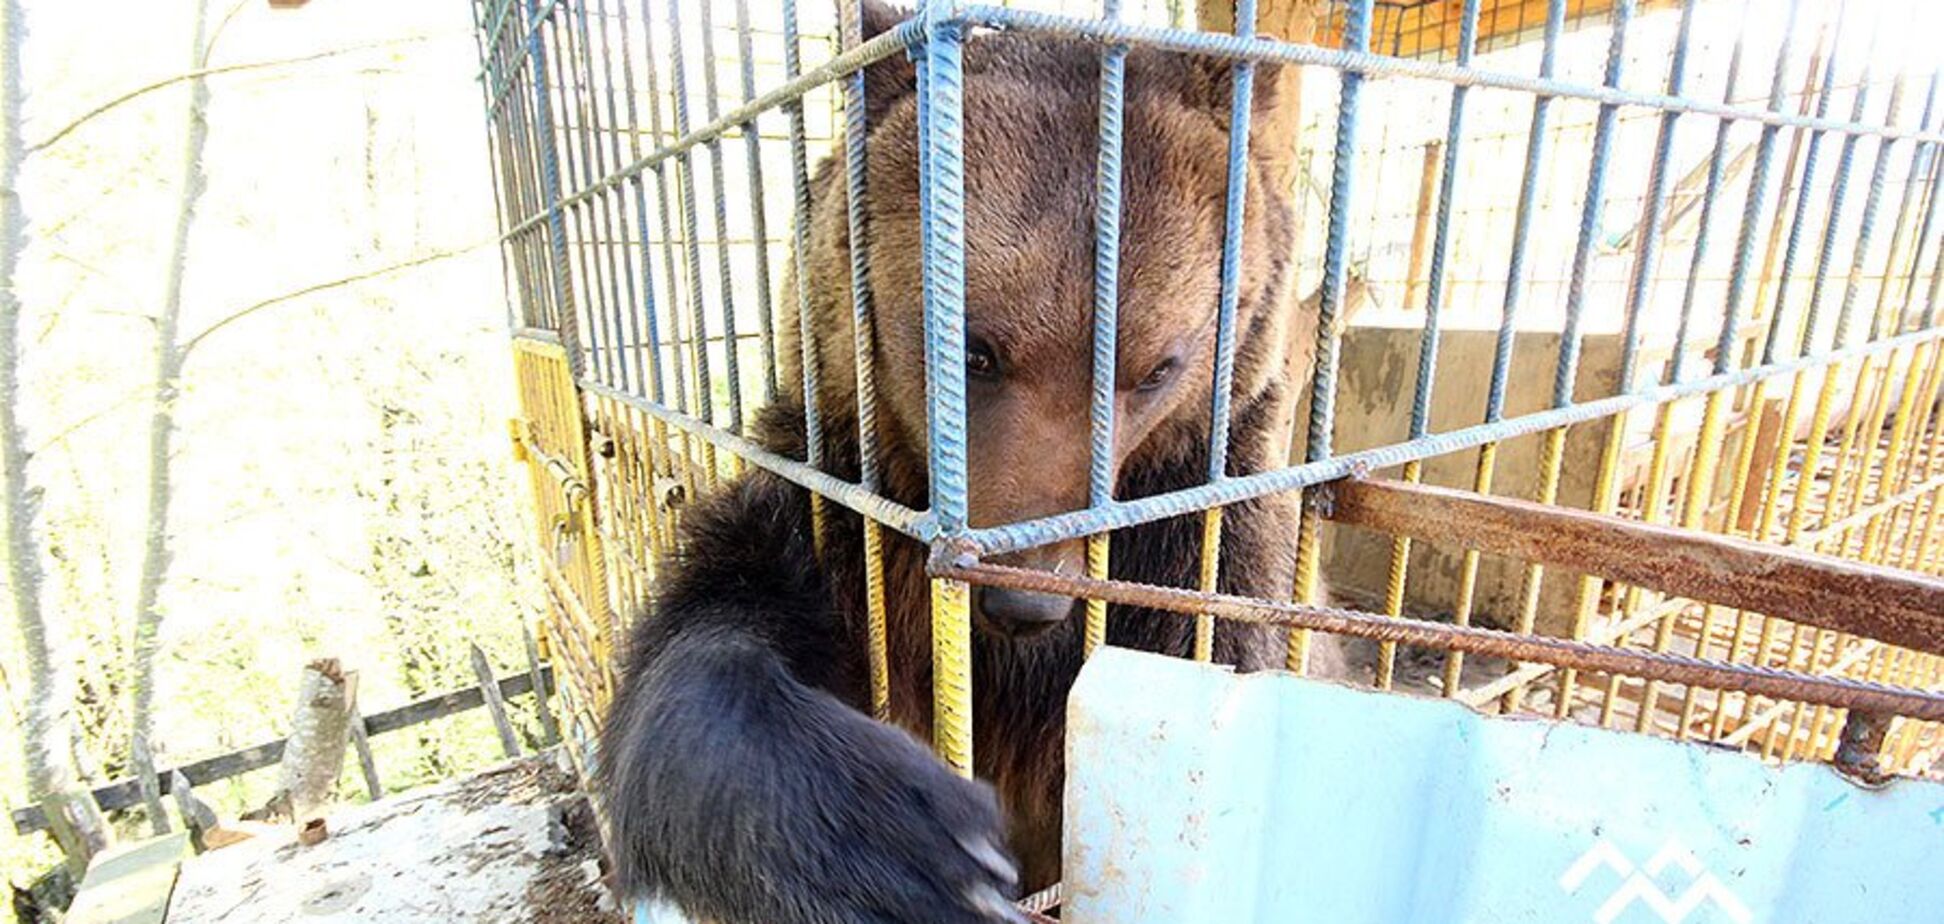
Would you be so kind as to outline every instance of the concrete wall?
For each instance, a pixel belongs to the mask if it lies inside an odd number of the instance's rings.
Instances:
[[[1363,327],[1345,331],[1334,437],[1336,452],[1345,453],[1403,440],[1408,433],[1421,331],[1415,329]],[[1496,331],[1453,330],[1442,335],[1430,422],[1433,433],[1475,424],[1482,420],[1495,349]],[[1391,537],[1333,523],[1325,531],[1325,572],[1334,594],[1363,605],[1381,604],[1389,566]],[[1406,596],[1407,613],[1448,620],[1457,594],[1463,549],[1419,540],[1413,544]],[[1522,332],[1515,343],[1504,413],[1509,418],[1549,408],[1560,338],[1556,332]],[[1599,455],[1611,423],[1600,421],[1574,427],[1568,438],[1558,497],[1560,504],[1584,508],[1592,503]],[[1480,564],[1474,621],[1508,626],[1516,619],[1525,563],[1485,555]],[[1532,499],[1537,492],[1542,435],[1514,439],[1500,445],[1492,494]],[[1586,337],[1575,396],[1583,401],[1613,394],[1618,384],[1619,338],[1611,334]],[[1579,575],[1552,569],[1546,574],[1538,624],[1542,632],[1565,634]],[[1474,450],[1426,460],[1422,471],[1424,483],[1466,489],[1472,486],[1478,453]],[[1377,474],[1395,477],[1397,470]]]

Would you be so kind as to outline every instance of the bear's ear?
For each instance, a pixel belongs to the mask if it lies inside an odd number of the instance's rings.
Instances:
[[[1224,59],[1197,57],[1192,59],[1189,94],[1192,102],[1216,118],[1225,129],[1229,123],[1234,82],[1235,63]],[[1252,95],[1252,128],[1258,128],[1266,114],[1274,112],[1286,101],[1294,103],[1294,99],[1285,100],[1286,79],[1296,72],[1277,62],[1257,62],[1254,68]]]
[[[905,52],[895,52],[865,68],[865,103],[867,122],[873,125],[900,100],[916,93],[916,74],[914,65]],[[897,28],[910,18],[910,12],[892,6],[882,0],[838,0],[845,4],[855,3],[859,8],[862,41],[866,41]]]
[[[1300,68],[1272,62],[1258,62],[1254,70],[1250,132],[1251,157],[1267,166],[1284,186],[1292,189],[1299,175],[1301,106]],[[1230,124],[1234,67],[1231,62],[1200,57],[1195,65],[1190,92],[1191,99],[1225,131]]]

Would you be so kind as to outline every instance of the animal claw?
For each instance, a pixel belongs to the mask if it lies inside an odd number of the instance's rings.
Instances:
[[[985,917],[1010,924],[1027,924],[1028,920],[1022,913],[995,888],[989,884],[980,884],[967,892],[966,897],[968,904],[976,911]]]
[[[1019,877],[1015,868],[989,837],[982,836],[970,837],[960,836],[958,840],[959,846],[982,866],[986,871],[1010,885],[1016,884]]]

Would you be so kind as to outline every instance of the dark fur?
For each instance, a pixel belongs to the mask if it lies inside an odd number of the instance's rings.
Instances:
[[[824,560],[812,553],[808,496],[776,477],[755,472],[685,513],[678,554],[664,565],[655,609],[638,620],[624,678],[603,737],[602,779],[619,881],[628,895],[662,895],[698,918],[723,922],[973,921],[994,919],[994,893],[1042,887],[1058,877],[1065,699],[1081,665],[1078,618],[1028,640],[975,632],[973,670],[977,784],[956,778],[928,753],[931,668],[928,593],[922,546],[886,536],[892,725],[867,718],[861,519],[832,505]],[[973,523],[999,522],[1071,509],[1084,499],[1098,48],[1050,40],[993,35],[967,45],[968,328],[1008,345],[1020,368],[1008,392],[972,396]],[[1161,354],[1182,358],[1179,382],[1154,399],[1127,392],[1116,495],[1130,499],[1204,481],[1226,149],[1227,67],[1138,51],[1129,60],[1121,361],[1123,378],[1136,382]],[[925,417],[917,290],[915,131],[909,64],[896,59],[871,69],[870,203],[884,491],[918,507],[925,498]],[[1282,464],[1307,352],[1316,319],[1289,296],[1291,209],[1256,166],[1249,196],[1229,471],[1238,475]],[[826,470],[858,476],[847,227],[842,173],[826,162],[815,181],[812,254],[805,271],[818,347]],[[1280,599],[1290,593],[1295,515],[1281,496],[1237,505],[1226,513],[1221,590]],[[1193,587],[1202,537],[1197,516],[1117,532],[1110,566],[1116,579]],[[1193,626],[1179,615],[1114,608],[1109,619],[1111,644],[1186,655]],[[1216,659],[1248,671],[1280,664],[1284,640],[1264,627],[1224,624],[1217,635]],[[801,391],[757,416],[754,437],[778,452],[804,458]],[[1016,884],[981,844],[1009,845],[1022,872]],[[890,24],[884,9],[868,4],[871,32]]]

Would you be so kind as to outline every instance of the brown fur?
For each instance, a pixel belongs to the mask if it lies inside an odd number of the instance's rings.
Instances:
[[[699,917],[729,922],[986,921],[1005,918],[1000,889],[1038,889],[1058,877],[1066,699],[1082,663],[1081,622],[1062,601],[1029,614],[1044,630],[1025,636],[1017,611],[975,603],[972,669],[974,769],[992,790],[953,775],[917,742],[930,736],[932,660],[925,548],[898,536],[885,542],[892,726],[869,720],[863,520],[832,505],[821,553],[812,550],[808,495],[779,477],[755,470],[685,513],[675,555],[663,563],[654,611],[636,622],[624,675],[602,734],[599,792],[610,820],[617,881],[629,895],[661,895]],[[970,522],[979,527],[1073,510],[1087,501],[1099,48],[1002,32],[974,37],[965,47],[966,328],[969,340],[988,347],[996,366],[968,382]],[[1115,455],[1115,496],[1129,500],[1205,482],[1225,202],[1229,65],[1135,50],[1127,61]],[[926,411],[915,111],[911,64],[896,56],[869,69],[868,241],[862,243],[875,298],[873,358],[883,493],[913,508],[926,503]],[[1250,160],[1242,244],[1227,474],[1242,475],[1284,465],[1317,317],[1290,293],[1293,212],[1266,159]],[[823,468],[853,481],[860,473],[846,183],[835,159],[814,178],[809,255],[801,269],[818,374]],[[1291,593],[1297,519],[1292,497],[1276,495],[1226,507],[1218,590],[1276,600]],[[1117,530],[1109,568],[1114,579],[1167,586],[1196,586],[1203,538],[1198,515]],[[1173,613],[1110,607],[1108,643],[1184,656],[1192,650],[1193,621]],[[797,346],[784,337],[786,394],[755,418],[754,436],[775,452],[807,457]],[[1280,665],[1285,641],[1266,626],[1218,625],[1214,659],[1247,671]],[[1005,556],[1013,564],[1072,572],[1081,546],[1075,541]],[[866,3],[868,33],[896,21],[884,7]],[[991,845],[1003,837],[1020,862],[1017,878]],[[1256,103],[1270,107],[1279,81],[1265,74]],[[1327,645],[1322,673],[1341,676],[1344,666]]]
[[[1075,42],[1007,36],[975,39],[965,49],[967,328],[993,344],[1011,372],[1000,395],[971,384],[969,418],[972,525],[981,526],[1067,511],[1085,506],[1093,278],[1098,47]],[[1200,484],[1205,476],[1225,194],[1229,84],[1226,64],[1136,50],[1127,65],[1117,428],[1118,497],[1127,499]],[[924,505],[926,432],[915,102],[911,66],[900,57],[874,67],[869,82],[873,115],[868,160],[870,277],[875,301],[875,364],[884,492],[916,508]],[[1046,638],[1017,641],[981,637],[975,675],[978,770],[1001,792],[1030,887],[1057,875],[1064,693],[1076,668],[1077,625]],[[1308,372],[1316,317],[1291,294],[1292,208],[1260,162],[1252,164],[1245,216],[1229,471],[1236,475],[1277,467],[1286,459],[1297,397]],[[807,284],[819,371],[826,460],[845,477],[856,477],[856,401],[846,188],[840,162],[833,158],[816,176]],[[924,737],[930,729],[929,599],[921,546],[901,540],[888,545],[893,721]],[[1293,575],[1294,498],[1273,497],[1236,506],[1227,516],[1221,589],[1286,600]],[[1201,545],[1198,517],[1118,533],[1114,546],[1115,577],[1193,587]],[[1114,610],[1114,643],[1186,653],[1190,629],[1180,617]],[[1219,630],[1219,659],[1251,670],[1280,664],[1283,646],[1278,633],[1227,624]],[[841,611],[862,620],[862,565],[846,552],[827,562]],[[1001,702],[1022,671],[1057,675],[1052,703]],[[1129,393],[1160,357],[1180,356],[1174,387],[1152,399]],[[1080,552],[1076,543],[1013,557],[1032,567],[1072,566]],[[800,399],[799,348],[791,335],[779,347],[786,386]],[[847,516],[832,547],[855,549],[857,520]],[[1318,670],[1341,676],[1341,657],[1322,643]],[[1274,80],[1261,80],[1257,106],[1273,106]],[[793,310],[778,329],[796,332]]]

